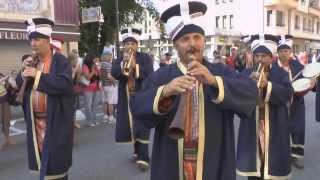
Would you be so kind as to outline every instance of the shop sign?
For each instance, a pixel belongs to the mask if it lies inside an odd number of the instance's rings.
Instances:
[[[0,40],[28,40],[27,34],[26,32],[22,32],[8,31],[0,31]]]

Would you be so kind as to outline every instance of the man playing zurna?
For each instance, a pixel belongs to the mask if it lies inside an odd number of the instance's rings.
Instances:
[[[72,164],[73,130],[74,99],[71,67],[66,58],[59,53],[54,53],[50,43],[50,39],[54,23],[50,20],[46,18],[34,18],[26,22],[28,35],[32,49],[34,53],[34,58],[30,61],[23,61],[23,68],[17,77],[17,83],[20,88],[25,80],[27,83],[23,100],[23,107],[25,119],[27,127],[27,140],[29,167],[31,171],[40,174],[40,180],[48,179],[63,180],[68,179],[68,171]]]
[[[179,56],[178,62],[161,68],[150,76],[146,81],[143,90],[137,93],[132,102],[133,113],[144,125],[150,128],[155,128],[151,172],[151,180],[235,180],[235,157],[233,120],[228,114],[233,112],[248,116],[252,113],[256,104],[257,88],[253,80],[240,75],[220,64],[211,64],[204,59],[205,39],[204,27],[199,24],[208,7],[203,2],[185,0],[180,3],[172,2],[161,15],[161,20],[165,23],[167,32],[172,39]],[[183,122],[184,136],[179,139],[169,132],[176,116],[178,121]],[[185,101],[186,93],[192,95],[189,100]],[[188,110],[184,112],[186,106]]]

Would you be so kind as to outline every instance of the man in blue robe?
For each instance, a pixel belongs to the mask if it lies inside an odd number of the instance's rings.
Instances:
[[[288,110],[293,92],[289,78],[288,73],[281,68],[275,63],[273,63],[273,54],[276,50],[278,37],[271,35],[253,35],[246,38],[251,44],[251,48],[254,56],[255,68],[248,69],[243,72],[257,81],[257,85],[259,89],[259,97],[258,104],[255,111],[250,118],[241,117],[241,121],[239,129],[239,135],[237,153],[237,173],[242,176],[246,176],[250,180],[275,179],[288,179],[291,171],[291,157],[289,129],[289,117]]]
[[[145,82],[142,90],[131,101],[134,115],[146,126],[150,128],[155,128],[151,170],[151,180],[221,180],[236,180],[235,166],[234,127],[230,112],[249,116],[255,108],[257,96],[257,88],[253,80],[240,75],[221,64],[213,64],[206,61],[203,55],[205,47],[205,34],[200,19],[208,7],[204,3],[197,1],[183,1],[167,8],[161,14],[161,19],[166,25],[167,32],[172,39],[180,58],[177,62],[161,68],[150,76]],[[186,112],[192,114],[191,123],[188,115],[186,119],[181,119],[185,127],[185,134],[183,138],[176,139],[168,132],[175,116],[186,115],[178,111],[178,107],[189,106],[193,103],[193,107]],[[192,102],[182,103],[186,92],[193,92]]]
[[[23,70],[18,75],[16,79],[18,87],[22,87],[23,81],[27,81],[26,87],[23,100],[23,110],[26,123],[27,135],[28,160],[29,168],[33,173],[40,174],[40,180],[48,179],[61,180],[68,180],[68,171],[72,164],[73,132],[74,99],[71,67],[66,58],[61,53],[53,53],[50,43],[50,39],[52,31],[53,22],[46,18],[35,18],[26,21],[29,40],[35,55],[33,62],[23,61]]]
[[[300,169],[304,169],[303,160],[304,155],[305,133],[305,126],[306,122],[305,115],[305,107],[304,96],[311,88],[312,84],[311,83],[309,89],[303,92],[297,93],[294,94],[292,101],[290,106],[289,115],[290,120],[289,120],[291,143],[291,149],[292,163],[296,168]],[[279,57],[277,65],[284,69],[287,73],[288,71],[290,81],[295,81],[303,78],[301,72],[304,67],[298,60],[291,57],[292,51],[292,47],[293,43],[291,35],[279,36],[279,42],[277,50]]]
[[[115,137],[116,143],[134,143],[134,149],[133,160],[143,172],[149,168],[149,158],[148,149],[150,130],[143,126],[143,124],[139,123],[132,114],[129,104],[131,98],[135,96],[135,93],[141,89],[142,83],[153,71],[153,63],[151,57],[147,54],[138,52],[138,42],[141,31],[134,28],[129,28],[121,31],[122,40],[124,44],[124,50],[123,55],[118,58],[114,63],[112,67],[111,75],[119,81],[118,92],[117,119]]]

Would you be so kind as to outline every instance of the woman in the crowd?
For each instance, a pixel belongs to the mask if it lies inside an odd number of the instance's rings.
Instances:
[[[89,54],[85,57],[82,69],[82,73],[86,80],[88,80],[88,85],[85,86],[83,90],[84,91],[85,103],[85,112],[88,123],[88,126],[93,127],[99,124],[96,117],[97,107],[100,97],[100,90],[99,83],[100,79],[99,76],[100,76],[98,60],[95,56]]]

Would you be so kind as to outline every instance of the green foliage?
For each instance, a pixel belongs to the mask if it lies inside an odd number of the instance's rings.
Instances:
[[[99,55],[105,44],[113,44],[117,39],[118,33],[117,29],[116,16],[116,0],[79,0],[79,4],[80,8],[96,6],[101,6],[104,17],[104,22],[101,26],[101,35],[100,42],[98,42],[99,26],[99,22],[95,23],[81,24],[80,29],[81,34],[79,46],[79,51],[82,56],[85,53],[93,53]],[[136,22],[140,22],[144,19],[143,7],[134,0],[119,0],[119,21],[120,29],[126,27],[127,27]],[[151,13],[153,17],[158,17],[158,15],[151,3],[147,1],[148,3],[146,7]]]

